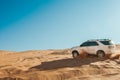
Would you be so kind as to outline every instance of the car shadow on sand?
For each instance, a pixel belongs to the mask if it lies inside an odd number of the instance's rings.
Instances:
[[[43,62],[39,65],[31,67],[30,69],[35,69],[43,71],[44,70],[50,70],[62,68],[73,67],[79,67],[83,65],[89,65],[89,64],[94,62],[106,60],[106,59],[95,57],[90,57],[86,58],[80,58],[76,59],[70,58],[57,60],[45,62]]]

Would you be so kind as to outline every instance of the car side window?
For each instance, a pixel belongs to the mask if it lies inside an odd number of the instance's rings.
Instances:
[[[86,42],[81,45],[80,46],[80,47],[91,46],[98,46],[98,43],[96,42]]]
[[[80,47],[89,46],[88,42],[84,42],[84,43],[80,45]]]
[[[110,41],[100,41],[102,44],[107,45],[111,45],[114,44]]]
[[[96,42],[89,42],[89,46],[98,46],[98,43]]]

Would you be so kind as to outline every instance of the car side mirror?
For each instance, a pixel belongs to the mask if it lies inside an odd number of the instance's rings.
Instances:
[[[82,47],[82,45],[79,46]]]

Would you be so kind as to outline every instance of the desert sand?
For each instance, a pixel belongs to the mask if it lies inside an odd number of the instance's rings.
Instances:
[[[69,49],[64,49],[66,50],[33,50],[21,52],[5,51],[0,50],[0,80],[120,80],[120,69],[119,48],[116,54],[117,55],[113,55],[109,58],[102,58],[102,59],[95,56],[89,56],[83,55],[82,57],[75,59],[73,59],[71,53],[70,55]]]

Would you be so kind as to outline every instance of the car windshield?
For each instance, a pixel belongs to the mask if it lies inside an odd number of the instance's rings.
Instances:
[[[99,41],[103,44],[106,45],[113,45],[113,42],[111,41]]]

